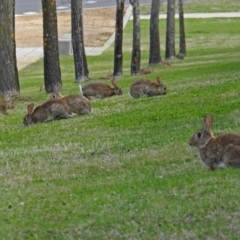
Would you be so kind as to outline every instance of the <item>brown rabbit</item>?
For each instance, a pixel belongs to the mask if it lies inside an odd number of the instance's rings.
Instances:
[[[41,91],[45,90],[45,85],[43,83],[40,87],[39,91]]]
[[[4,115],[8,115],[9,113],[8,114],[7,109],[12,109],[16,106],[14,106],[14,102],[12,100],[8,100],[0,99],[0,112],[4,114]]]
[[[209,170],[214,170],[218,168],[235,167],[240,169],[240,135],[234,134],[227,134],[221,135],[215,138],[211,132],[211,128],[213,121],[213,116],[204,116],[204,128],[198,131],[190,138],[189,142],[189,146],[198,148],[200,158],[203,164],[207,166]]]
[[[147,79],[140,79],[134,82],[131,86],[129,95],[133,98],[146,97],[150,97],[158,95],[163,95],[167,93],[167,87],[163,84],[162,83],[159,77],[157,77],[157,83],[151,81]]]
[[[37,106],[34,110],[34,105],[33,103],[27,106],[27,113],[23,119],[23,123],[24,125],[28,125],[43,122],[49,119],[58,120],[67,118],[71,116],[70,114],[70,110],[67,105],[63,100],[59,99],[50,99],[41,105]]]
[[[110,70],[109,73],[105,76],[100,77],[97,79],[109,80],[113,79],[113,74]]]
[[[146,68],[141,68],[139,71],[139,75],[144,75],[149,74],[153,72],[151,68],[149,67],[144,67]]]
[[[72,94],[64,96],[61,95],[61,85],[59,84],[57,84],[54,89],[54,93],[50,95],[50,99],[53,98],[62,99],[67,104],[69,108],[71,113],[75,113],[79,115],[81,115],[88,114],[92,112],[92,106],[90,100],[83,96],[78,94]]]
[[[91,83],[83,87],[82,88],[83,95],[89,99],[91,99],[91,97],[99,98],[103,98],[110,97],[116,95],[122,95],[122,91],[117,85],[115,80],[111,80],[113,87],[110,87],[109,85],[102,83],[99,82]]]

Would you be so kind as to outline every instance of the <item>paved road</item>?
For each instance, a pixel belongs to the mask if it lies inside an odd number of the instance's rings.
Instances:
[[[42,9],[41,0],[16,0],[16,4],[15,13],[16,15],[27,14],[31,14],[38,13],[42,12]],[[83,0],[83,8],[91,8],[108,7],[112,7],[116,6],[116,0]],[[70,1],[72,0],[56,0],[57,8],[57,10],[69,10],[70,8]],[[150,4],[152,0],[140,0],[141,5],[142,4]],[[129,5],[129,0],[125,0],[125,5]]]

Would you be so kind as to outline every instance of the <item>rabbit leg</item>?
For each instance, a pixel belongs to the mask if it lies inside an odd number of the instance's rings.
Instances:
[[[73,112],[79,115],[83,115],[87,114],[91,112],[91,103],[81,99],[77,99],[71,103],[70,108]]]
[[[90,106],[87,105],[87,103],[83,103],[83,105],[82,105],[78,114],[81,115],[83,115],[91,113],[92,110]]]
[[[8,115],[9,113],[7,111],[7,107],[6,106],[2,106],[1,110],[4,115]]]
[[[240,168],[240,146],[231,144],[231,145],[228,146],[225,152],[224,157],[224,163],[227,167],[231,167]]]
[[[59,104],[53,104],[51,107],[51,111],[53,119],[60,120],[58,119],[63,119],[67,118],[71,116],[69,113],[68,109],[63,105]]]

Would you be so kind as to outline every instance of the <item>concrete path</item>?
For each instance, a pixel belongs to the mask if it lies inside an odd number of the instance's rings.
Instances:
[[[19,70],[24,67],[36,61],[40,58],[43,57],[43,48],[38,48],[40,47],[34,48],[18,48],[17,46],[16,51],[17,58],[18,64],[18,68]],[[233,12],[229,13],[185,13],[183,18],[233,18],[237,17],[240,18],[240,12]],[[113,42],[115,38],[115,34],[112,34],[112,35],[104,45],[105,46],[99,47],[87,47],[85,48],[85,52],[87,56],[94,56],[101,55]],[[67,51],[68,55],[73,53],[72,52],[71,39],[71,34],[67,34],[59,38],[59,44],[64,43],[66,46],[63,45],[63,52]],[[124,18],[124,28],[127,23],[129,19],[132,19],[132,7],[129,7],[126,12]],[[150,19],[150,15],[141,15],[140,18],[143,19]],[[166,19],[166,14],[162,14],[158,17],[161,19]],[[59,51],[61,55],[61,47],[59,47]],[[20,61],[25,61],[22,65]],[[175,17],[178,18],[178,14],[176,14]]]
[[[184,18],[200,19],[203,18],[231,18],[240,17],[240,12],[232,12],[226,13],[228,12],[224,12],[222,13],[184,13]],[[150,15],[141,15],[141,19],[150,19]],[[162,14],[158,16],[160,17],[158,18],[162,19],[166,19],[167,17],[167,15],[166,14]],[[176,19],[180,17],[179,16],[178,14],[175,14],[175,17]],[[132,20],[133,17],[132,16],[128,19]]]

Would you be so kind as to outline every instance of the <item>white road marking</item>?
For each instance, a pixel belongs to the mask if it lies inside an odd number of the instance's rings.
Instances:
[[[84,1],[85,4],[92,4],[98,2],[96,1]]]
[[[56,10],[68,9],[70,7],[60,6],[56,8],[58,9]]]
[[[23,13],[23,15],[31,15],[40,14],[37,12],[27,12]]]

